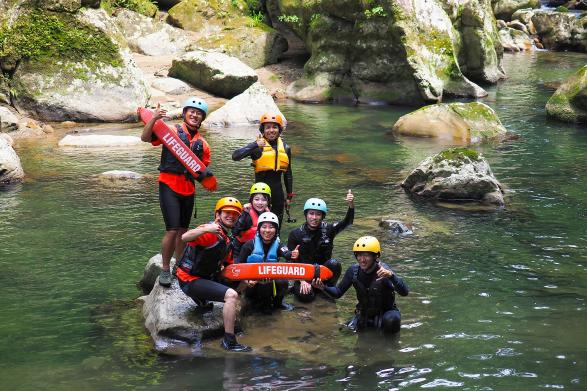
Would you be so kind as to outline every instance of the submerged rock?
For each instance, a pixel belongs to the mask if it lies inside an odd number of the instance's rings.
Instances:
[[[587,123],[587,65],[580,69],[560,86],[546,104],[546,109],[548,114],[553,117],[566,122],[583,123]]]
[[[221,53],[209,52],[199,50],[189,52],[173,60],[172,66],[169,71],[169,75],[185,81],[201,89],[226,98],[231,98],[243,92],[259,79],[254,70],[236,58]]]
[[[142,175],[133,171],[123,170],[113,170],[104,172],[99,175],[100,179],[104,180],[115,181],[120,181],[137,180],[142,178]]]
[[[401,236],[407,236],[413,234],[413,229],[402,222],[398,220],[387,219],[383,219],[379,222],[379,226],[388,229],[390,233],[394,235]]]
[[[422,137],[432,137],[453,142],[474,143],[505,134],[506,130],[503,126],[494,110],[485,104],[477,102],[457,103],[429,105],[400,117],[393,127],[393,132],[402,135]]]
[[[446,150],[434,156],[429,157],[422,161],[416,169],[411,172],[401,185],[408,193],[426,199],[451,202],[478,202],[489,205],[504,206],[503,192],[501,184],[495,178],[486,160],[474,150],[456,148]]]
[[[125,147],[129,146],[142,145],[141,137],[133,136],[101,135],[81,135],[75,136],[71,135],[67,135],[59,141],[58,145],[61,147],[80,147],[84,148],[101,147]]]
[[[225,105],[211,113],[204,121],[205,125],[210,127],[226,127],[259,125],[260,116],[267,112],[276,112],[280,113],[280,111],[266,88],[261,83],[257,82],[250,86],[247,90],[228,101]]]
[[[223,303],[214,303],[214,310],[207,312],[203,311],[194,303],[192,299],[183,293],[179,287],[177,279],[173,279],[171,287],[165,288],[156,283],[148,296],[142,298],[143,302],[143,316],[145,320],[145,326],[150,333],[155,345],[155,349],[161,353],[172,354],[195,352],[200,346],[202,339],[221,336],[224,330],[222,313]]]
[[[22,168],[20,160],[16,152],[12,147],[13,143],[12,138],[5,134],[0,134],[0,183],[13,183],[22,181],[24,177],[24,172]]]

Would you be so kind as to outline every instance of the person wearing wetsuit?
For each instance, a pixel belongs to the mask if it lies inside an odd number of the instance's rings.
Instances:
[[[327,267],[333,271],[333,277],[326,282],[327,285],[335,285],[341,273],[342,269],[340,262],[332,257],[334,239],[336,235],[354,222],[354,196],[349,188],[346,198],[348,208],[344,219],[340,222],[330,223],[323,221],[328,210],[324,200],[316,198],[311,198],[307,200],[304,206],[305,223],[289,233],[287,248],[292,249],[292,261],[313,264],[319,264]],[[301,302],[310,302],[315,299],[316,295],[309,281],[295,281],[293,289],[294,294]]]
[[[276,214],[281,222],[283,218],[284,207],[289,210],[291,202],[294,195],[293,190],[293,181],[291,148],[281,139],[281,134],[285,125],[285,120],[281,114],[267,113],[261,117],[259,130],[261,135],[257,140],[233,152],[232,159],[236,161],[240,161],[246,157],[250,157],[255,171],[255,182],[262,182],[268,184],[271,189],[272,198],[271,207],[271,211]],[[282,185],[282,177],[286,191],[285,195]]]
[[[217,201],[215,208],[215,220],[210,223],[201,225],[183,234],[182,240],[187,243],[184,253],[177,263],[176,274],[181,290],[202,308],[210,311],[213,307],[213,303],[207,303],[211,301],[224,302],[223,312],[224,334],[221,345],[226,350],[237,352],[247,352],[253,350],[248,346],[238,343],[234,334],[238,296],[237,291],[219,282],[218,276],[223,266],[232,263],[232,258],[230,247],[229,232],[242,212],[242,204],[234,197],[224,197]]]
[[[277,262],[280,257],[290,260],[292,254],[287,247],[281,244],[278,236],[279,226],[279,221],[277,216],[271,212],[266,212],[259,215],[257,232],[253,239],[246,242],[242,247],[236,263],[250,263]],[[284,302],[284,298],[288,288],[288,281],[284,279],[273,279],[275,280],[249,281],[244,281],[247,287],[244,293],[249,302],[254,309],[269,313],[274,309],[293,310],[293,306]]]
[[[369,236],[360,237],[352,247],[358,263],[349,267],[340,283],[336,286],[325,286],[318,278],[312,282],[313,286],[324,291],[333,298],[340,298],[352,285],[355,289],[358,302],[356,306],[355,315],[346,326],[353,331],[357,331],[369,327],[380,329],[387,333],[397,333],[401,326],[401,314],[395,303],[395,292],[402,296],[407,296],[409,292],[409,287],[389,266],[379,260],[381,253],[380,243],[375,237]]]
[[[194,179],[176,157],[163,144],[159,169],[159,202],[165,224],[166,231],[161,242],[162,268],[159,278],[159,284],[165,287],[171,286],[170,260],[174,253],[176,259],[182,254],[185,246],[181,239],[182,235],[187,231],[194,208],[195,188]],[[182,125],[176,125],[175,129],[179,137],[203,163],[207,168],[211,161],[211,153],[209,145],[201,136],[199,129],[208,112],[208,105],[202,99],[195,97],[189,97],[184,104]],[[162,141],[157,138],[153,132],[153,127],[156,121],[166,116],[167,112],[158,104],[154,114],[150,121],[146,123],[141,136],[141,141],[148,142],[155,146],[161,145]]]
[[[244,206],[243,211],[232,230],[232,234],[234,239],[233,243],[233,255],[234,259],[238,259],[242,245],[248,241],[255,238],[257,232],[258,218],[262,213],[270,211],[271,199],[271,189],[267,184],[259,182],[252,185],[250,192],[249,204]]]

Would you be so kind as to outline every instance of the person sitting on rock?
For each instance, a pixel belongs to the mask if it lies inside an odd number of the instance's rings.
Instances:
[[[336,259],[332,259],[333,245],[335,236],[354,222],[354,196],[350,188],[345,198],[349,208],[343,221],[332,223],[328,223],[324,221],[328,209],[324,200],[317,198],[311,198],[307,200],[304,206],[305,223],[290,232],[287,245],[288,249],[293,249],[291,259],[296,262],[324,265],[333,271],[333,277],[325,282],[329,285],[335,285],[342,271],[342,266]],[[295,281],[293,291],[295,296],[302,302],[310,302],[314,300],[316,295],[309,281]]]
[[[287,259],[291,259],[291,252],[286,246],[282,246],[278,237],[279,225],[278,217],[273,212],[265,212],[259,216],[257,224],[257,230],[254,238],[248,241],[243,245],[236,263],[250,263],[277,262],[280,257]],[[256,281],[252,280],[244,282],[246,288],[244,292],[245,296],[253,308],[268,313],[277,308],[284,310],[293,310],[293,306],[284,302],[284,298],[288,288],[288,281],[283,279]]]
[[[285,119],[280,113],[266,113],[261,116],[259,129],[261,136],[255,141],[233,152],[232,160],[239,161],[250,155],[255,173],[255,182],[262,182],[268,184],[271,190],[271,211],[277,215],[281,224],[284,208],[289,209],[293,195],[293,177],[291,163],[292,163],[291,148],[280,138],[285,125]],[[282,178],[285,185],[287,196],[284,195],[282,184]]]
[[[402,296],[407,296],[409,292],[409,287],[388,265],[380,261],[381,249],[379,241],[374,236],[363,236],[356,240],[353,246],[353,250],[357,263],[347,269],[340,283],[336,286],[325,286],[319,278],[312,281],[313,287],[323,290],[330,296],[336,298],[342,297],[351,285],[355,288],[358,304],[356,305],[355,316],[348,322],[347,327],[353,331],[357,331],[369,327],[380,329],[387,333],[396,333],[400,330],[401,322],[401,314],[395,303],[395,292]]]
[[[242,213],[232,230],[233,238],[233,255],[234,259],[238,259],[242,245],[248,241],[254,239],[257,232],[258,219],[261,214],[270,211],[271,199],[271,190],[269,186],[261,181],[252,185],[250,192],[249,204],[245,205]]]
[[[234,197],[224,197],[217,201],[215,208],[215,220],[188,231],[182,235],[182,240],[187,243],[184,253],[177,264],[176,273],[181,290],[190,297],[200,306],[206,309],[212,309],[214,304],[207,301],[224,302],[223,315],[225,334],[220,346],[227,350],[237,352],[247,352],[252,350],[249,346],[239,344],[234,334],[238,294],[235,290],[219,282],[218,276],[223,266],[232,262],[230,247],[229,232],[242,212],[242,204]]]
[[[168,148],[163,145],[159,170],[159,201],[166,229],[164,236],[161,242],[162,270],[159,276],[159,284],[165,287],[171,286],[170,259],[175,254],[176,260],[183,252],[185,244],[181,241],[181,236],[187,231],[193,211],[195,199],[195,186],[194,179],[187,170]],[[202,162],[206,167],[211,163],[211,154],[209,145],[201,136],[199,129],[208,112],[208,104],[203,100],[196,97],[190,97],[185,101],[183,111],[183,123],[175,127],[178,136]],[[150,121],[145,124],[141,137],[142,141],[151,143],[155,146],[161,145],[162,141],[157,138],[152,131],[156,121],[166,116],[167,112],[158,105]]]

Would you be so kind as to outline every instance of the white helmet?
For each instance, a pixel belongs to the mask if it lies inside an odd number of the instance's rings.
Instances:
[[[274,213],[270,212],[265,212],[260,215],[258,219],[257,228],[259,228],[263,222],[267,222],[274,223],[278,229],[279,227],[279,222],[278,218]]]

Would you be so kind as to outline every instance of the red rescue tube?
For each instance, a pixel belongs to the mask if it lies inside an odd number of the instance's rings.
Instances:
[[[301,263],[282,263],[269,262],[265,263],[250,263],[232,264],[224,268],[222,272],[222,276],[228,279],[237,281],[244,280],[279,279],[311,280],[318,277],[325,281],[333,277],[333,272],[325,266]]]
[[[172,129],[161,120],[157,120],[153,127],[153,132],[157,137],[191,174],[197,180],[201,183],[203,187],[210,191],[217,191],[217,179],[208,171],[206,167],[201,161],[186,145]],[[137,111],[141,121],[145,124],[150,121],[154,113],[150,110],[146,108],[138,108]]]

